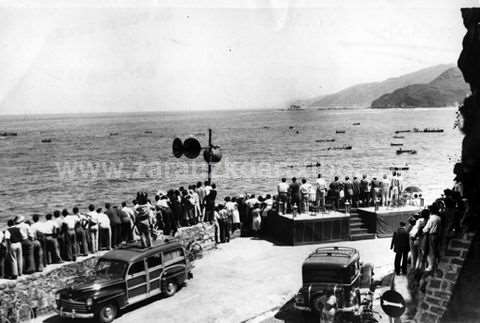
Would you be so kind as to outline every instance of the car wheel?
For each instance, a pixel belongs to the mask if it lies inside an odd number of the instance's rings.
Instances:
[[[317,296],[312,300],[311,305],[311,309],[314,314],[319,315],[322,313],[324,304],[324,297],[320,296]]]
[[[178,285],[175,281],[171,280],[165,283],[165,286],[163,292],[166,297],[168,297],[172,296],[176,293],[178,289]]]
[[[108,303],[103,305],[98,309],[98,310],[96,314],[97,320],[102,323],[109,323],[113,321],[116,317],[118,313],[118,310],[116,305],[112,303]]]

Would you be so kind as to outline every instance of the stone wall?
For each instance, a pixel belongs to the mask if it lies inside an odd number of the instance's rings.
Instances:
[[[15,281],[3,281],[0,285],[0,312],[13,323],[20,321],[16,316],[14,305],[20,311],[20,318],[24,320],[27,316],[30,308],[38,315],[46,314],[54,311],[55,307],[55,293],[57,290],[65,287],[72,283],[74,279],[91,275],[93,267],[97,258],[92,256],[80,262],[66,264],[44,272],[21,277]]]
[[[51,313],[55,310],[55,292],[67,286],[81,277],[87,277],[92,274],[93,267],[98,257],[92,256],[79,262],[50,266],[43,272],[21,277],[15,281],[0,281],[0,322],[3,322],[1,315],[8,318],[13,323],[19,321],[16,316],[14,306],[15,302],[20,310],[20,315],[22,319],[26,319],[28,310],[31,309],[38,315],[43,315]],[[186,246],[192,241],[196,242],[202,247],[200,252],[204,253],[215,248],[215,229],[213,225],[204,223],[179,229],[176,235]]]
[[[420,287],[416,292],[419,293],[417,297],[418,301],[417,312],[415,318],[415,322],[430,323],[435,323],[440,321],[449,306],[451,297],[453,293],[458,278],[462,271],[464,262],[469,252],[474,234],[468,233],[459,238],[451,239],[447,247],[441,255],[440,261],[438,265],[438,269],[430,276],[425,278],[426,282],[425,292],[423,294]]]

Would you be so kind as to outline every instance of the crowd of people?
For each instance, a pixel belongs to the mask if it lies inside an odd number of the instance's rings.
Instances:
[[[309,182],[305,177],[299,181],[294,176],[289,184],[286,178],[282,178],[280,183],[277,186],[280,213],[289,213],[295,210],[300,213],[307,213],[310,211],[324,211],[328,205],[333,209],[349,206],[357,207],[364,206],[399,206],[405,203],[402,197],[404,189],[403,184],[403,179],[400,172],[394,171],[389,177],[386,173],[381,177],[373,177],[369,179],[366,174],[361,177],[354,176],[351,178],[347,175],[342,181],[337,175],[329,184],[319,173],[315,181]],[[420,204],[422,199],[421,194],[418,194],[414,203]]]
[[[418,272],[430,272],[436,269],[439,260],[441,247],[447,245],[449,239],[454,237],[461,232],[461,226],[462,220],[468,211],[468,201],[462,195],[461,191],[453,189],[445,189],[443,195],[433,203],[416,215],[411,217],[407,223],[401,222],[399,227],[392,237],[391,248],[395,253],[394,267],[396,275],[407,274],[408,264],[409,260],[411,268]]]
[[[33,214],[31,219],[25,219],[24,215],[19,215],[7,221],[7,228],[0,232],[0,278],[15,279],[24,274],[29,274],[42,271],[46,265],[61,263],[65,261],[75,261],[78,256],[84,256],[102,250],[110,250],[128,242],[139,241],[145,247],[150,246],[158,230],[162,230],[164,234],[174,235],[179,227],[191,225],[206,220],[213,221],[214,217],[217,194],[215,184],[199,183],[188,187],[166,192],[159,192],[155,197],[155,201],[150,200],[147,193],[139,192],[130,205],[125,201],[116,206],[106,202],[103,208],[90,204],[86,210],[80,210],[77,206],[71,209],[55,210],[44,215]]]
[[[158,191],[152,201],[146,192],[139,192],[130,205],[126,200],[117,205],[106,203],[101,207],[90,204],[84,211],[75,206],[71,209],[55,210],[44,215],[34,214],[28,220],[21,214],[7,221],[7,228],[0,232],[0,278],[15,279],[20,276],[42,271],[47,265],[62,263],[66,261],[76,261],[77,257],[112,249],[128,243],[137,242],[144,247],[149,247],[159,234],[174,236],[179,228],[204,222],[208,222],[214,225],[216,243],[229,242],[231,234],[238,230],[243,235],[257,235],[264,229],[266,217],[273,206],[274,201],[271,195],[258,196],[246,194],[235,197],[226,196],[223,203],[217,203],[217,192],[215,184],[199,182],[186,188],[180,186],[177,190]]]

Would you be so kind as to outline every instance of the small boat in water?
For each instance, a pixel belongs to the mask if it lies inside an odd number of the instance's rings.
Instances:
[[[402,136],[393,136],[394,139],[403,139],[406,137]]]
[[[398,149],[396,152],[397,156],[399,154],[417,154],[417,151],[412,149],[408,150]]]
[[[1,138],[2,137],[8,137],[15,136],[19,135],[15,132],[4,132],[0,133]]]
[[[412,131],[410,130],[398,130],[394,132],[396,133],[394,134],[403,133],[408,133]]]
[[[403,146],[403,143],[390,143],[391,146]]]
[[[153,132],[149,130],[148,130],[143,132],[146,134],[150,134]]]
[[[42,139],[41,142],[44,143],[51,143],[52,141],[52,139],[48,138],[44,139]]]
[[[356,122],[351,124],[354,126],[359,126],[360,124],[360,122]]]
[[[320,143],[323,142],[335,142],[335,139],[331,138],[333,139],[318,139],[314,141]]]
[[[316,164],[311,163],[313,164],[309,164],[305,165],[305,167],[310,168],[315,167],[319,167],[322,165],[318,162],[314,163]]]
[[[389,170],[394,171],[405,171],[409,170],[409,167],[408,166],[405,166],[401,167],[389,167]]]
[[[111,134],[110,132],[110,136],[116,136],[120,133],[116,132],[112,132]]]
[[[336,133],[339,134],[343,134],[347,131],[343,130],[336,130]]]
[[[415,128],[414,127],[413,132],[418,133],[422,132],[423,133],[441,133],[445,131],[442,129],[427,128],[421,129]]]
[[[350,145],[343,145],[345,146],[331,147],[329,147],[321,150],[323,150],[351,150],[352,148],[352,146]]]

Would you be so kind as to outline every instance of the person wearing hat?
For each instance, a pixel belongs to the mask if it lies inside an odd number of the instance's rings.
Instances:
[[[410,250],[410,237],[408,232],[406,228],[406,222],[400,222],[400,226],[397,230],[393,235],[391,243],[391,248],[395,253],[394,267],[396,275],[400,275],[400,268],[402,274],[406,275],[407,271],[407,264],[408,254]]]
[[[30,227],[30,225],[26,223],[23,215],[17,215],[15,218],[15,225],[20,231],[22,238],[21,245],[22,243],[23,261],[23,272],[26,274],[31,274],[35,272],[34,250],[33,237]]]

